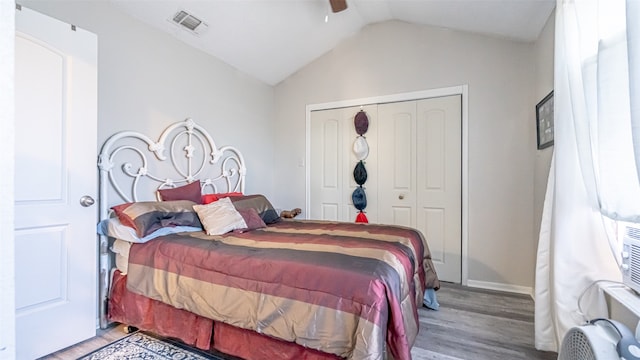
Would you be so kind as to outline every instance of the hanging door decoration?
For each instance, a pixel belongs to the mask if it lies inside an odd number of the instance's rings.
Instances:
[[[360,223],[369,223],[364,211],[367,205],[366,195],[363,186],[367,179],[367,172],[363,161],[368,157],[369,147],[364,134],[368,131],[369,121],[367,115],[362,109],[354,116],[354,121],[355,129],[358,135],[355,140],[353,146],[353,151],[359,161],[356,165],[353,172],[354,179],[358,186],[352,194],[352,201],[354,206],[359,212],[356,218],[355,222]]]

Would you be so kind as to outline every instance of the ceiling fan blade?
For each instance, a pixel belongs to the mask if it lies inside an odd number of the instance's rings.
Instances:
[[[346,9],[347,9],[347,5],[346,0],[329,0],[332,10],[335,13],[342,11]]]

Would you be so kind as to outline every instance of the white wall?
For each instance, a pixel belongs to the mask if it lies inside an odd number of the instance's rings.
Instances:
[[[528,291],[533,287],[535,251],[533,222],[534,196],[535,129],[533,125],[536,59],[533,44],[523,43],[395,21],[370,25],[280,84],[276,86],[275,179],[275,201],[286,208],[305,206],[305,168],[299,164],[305,153],[305,105],[469,84],[469,284]]]
[[[180,42],[170,35],[160,32],[121,12],[106,0],[86,1],[50,1],[26,0],[23,5],[98,34],[99,99],[98,104],[98,143],[100,147],[111,133],[123,130],[136,130],[157,138],[166,126],[189,117],[208,128],[218,146],[232,144],[242,151],[249,168],[246,192],[251,193],[263,193],[270,197],[273,186],[271,171],[273,160],[273,132],[271,124],[274,116],[274,95],[272,87],[244,74],[215,58]]]

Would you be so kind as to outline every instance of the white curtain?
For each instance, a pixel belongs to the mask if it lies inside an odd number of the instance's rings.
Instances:
[[[640,0],[558,0],[556,8],[555,75],[554,101],[555,105],[554,152],[546,194],[539,240],[536,273],[535,324],[535,346],[541,350],[557,351],[563,337],[570,328],[595,317],[606,316],[606,307],[595,285],[599,280],[621,281],[621,275],[617,260],[619,245],[617,238],[607,231],[609,225],[621,221],[640,222],[640,190],[638,173],[640,161],[640,85],[639,12]]]

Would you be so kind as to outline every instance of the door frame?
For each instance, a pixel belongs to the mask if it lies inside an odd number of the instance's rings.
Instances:
[[[0,1],[0,54],[3,54],[0,58],[0,170],[0,191],[3,195],[0,201],[0,240],[0,293],[0,359],[15,359],[15,293],[14,248],[15,244],[14,235],[14,175],[15,151],[14,147],[15,139],[15,110],[14,70],[15,56],[15,1]]]
[[[305,160],[306,164],[305,197],[305,213],[310,214],[310,183],[311,179],[310,172],[311,142],[311,112],[314,111],[356,106],[415,100],[447,96],[456,95],[461,95],[462,137],[461,141],[462,149],[461,169],[462,183],[461,193],[462,201],[461,258],[462,263],[461,276],[461,281],[462,285],[467,285],[468,279],[468,170],[468,83],[463,85],[410,92],[330,102],[313,104],[306,105],[306,141]]]

